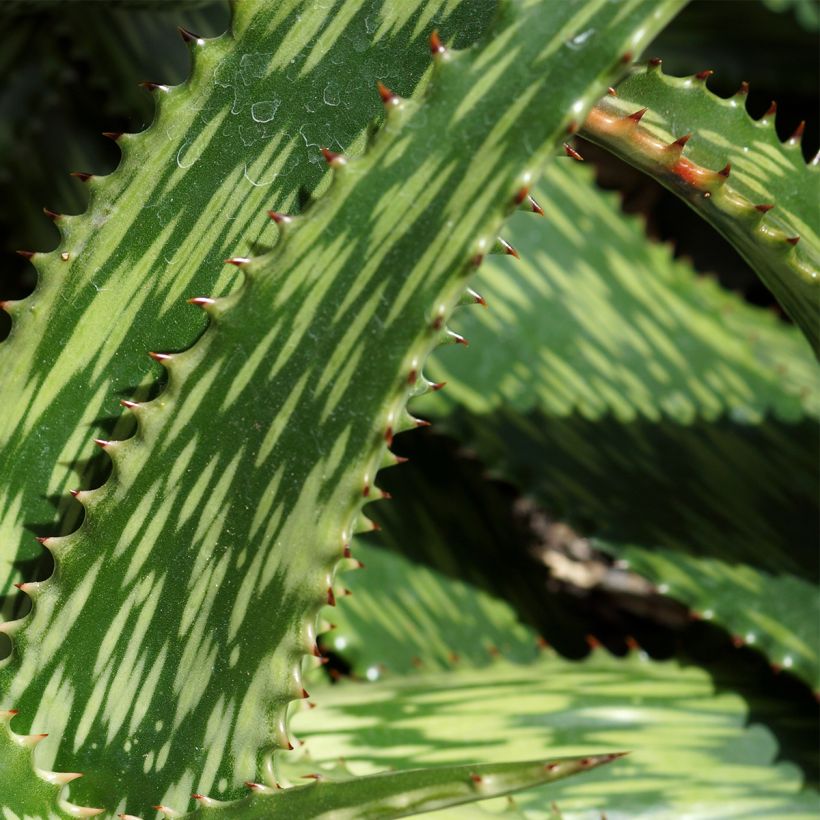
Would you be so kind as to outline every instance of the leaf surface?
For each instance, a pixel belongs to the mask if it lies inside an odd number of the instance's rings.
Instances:
[[[815,688],[820,680],[817,571],[818,465],[818,398],[815,362],[795,329],[781,325],[768,313],[751,307],[671,258],[667,249],[647,244],[637,221],[624,219],[611,198],[596,191],[584,169],[574,164],[569,168],[551,167],[537,196],[552,218],[544,220],[513,219],[507,234],[523,258],[494,260],[482,269],[477,285],[490,309],[460,314],[458,328],[486,358],[467,350],[462,358],[443,351],[434,364],[433,379],[448,382],[445,391],[420,399],[415,408],[476,449],[484,462],[535,497],[549,511],[598,539],[605,548],[647,570],[651,579],[699,613],[708,612],[742,641],[747,636],[779,666],[783,661]],[[662,562],[671,576],[659,573]]]
[[[112,476],[102,487],[78,494],[86,515],[77,532],[45,540],[57,566],[51,579],[23,586],[34,602],[32,615],[3,627],[13,637],[13,653],[0,670],[0,697],[19,712],[19,726],[46,723],[51,736],[38,747],[36,765],[85,773],[70,789],[76,803],[139,814],[158,802],[184,812],[192,791],[221,799],[238,797],[248,779],[274,787],[274,751],[288,748],[287,704],[303,696],[300,667],[315,646],[314,618],[322,606],[334,603],[333,573],[354,531],[371,525],[358,515],[379,468],[396,462],[386,451],[395,434],[416,424],[404,411],[407,398],[425,388],[421,369],[431,348],[453,338],[445,324],[480,256],[569,125],[624,66],[624,62],[681,3],[638,0],[616,5],[600,0],[563,4],[516,0],[503,5],[492,35],[478,48],[457,52],[436,48],[435,68],[423,95],[409,102],[388,95],[386,122],[358,160],[327,156],[336,169],[333,185],[302,218],[283,222],[284,237],[269,254],[237,262],[245,277],[239,290],[221,299],[203,298],[212,322],[196,344],[180,354],[160,355],[169,383],[156,399],[133,407],[139,430],[133,438],[101,444],[114,463]],[[235,124],[205,93],[214,85],[231,89],[235,107],[246,104],[245,89],[274,64],[287,67],[295,44],[285,39],[277,52],[248,52],[225,38],[204,51],[197,66],[207,80],[195,105],[209,139]],[[262,3],[238,5],[233,36],[261,36],[290,22],[286,7]],[[124,214],[158,170],[138,138],[129,171],[114,176],[129,186],[115,204]],[[83,239],[84,278],[94,278],[94,253],[103,254],[97,235]],[[165,186],[186,168],[166,154],[158,185]],[[594,18],[602,27],[578,49],[566,44]],[[78,288],[77,278],[43,278],[43,289]],[[57,378],[32,399],[37,410],[61,388]],[[281,171],[289,153],[274,139],[267,147]],[[180,225],[177,220],[153,238],[158,252]],[[226,181],[213,207],[231,208],[230,183]],[[92,365],[105,375],[111,350],[104,347]],[[185,282],[174,277],[164,298],[173,302]],[[554,104],[534,114],[533,101],[549,93]],[[14,811],[27,812],[25,785],[21,783]],[[25,302],[29,316],[37,315],[42,291]],[[163,107],[151,134],[164,141]],[[119,270],[127,243],[106,260]],[[21,321],[17,338],[30,345],[35,341]],[[58,354],[75,377],[73,351]],[[222,239],[233,242],[241,226],[230,224]],[[341,36],[344,17],[336,14],[330,29]],[[74,335],[100,334],[81,323]],[[112,288],[112,299],[125,305],[125,293]],[[196,147],[224,156],[207,140]],[[24,423],[37,426],[34,409]],[[192,103],[172,96],[171,106]],[[196,246],[198,230],[186,237]]]
[[[636,70],[618,86],[617,95],[604,97],[589,116],[582,133],[657,179],[716,227],[746,259],[795,322],[801,327],[816,355],[820,355],[820,243],[818,239],[817,204],[820,193],[820,173],[816,161],[807,166],[801,150],[802,125],[788,141],[781,143],[774,128],[775,105],[761,120],[753,121],[746,111],[746,90],[742,89],[730,99],[722,99],[707,89],[708,71],[682,79],[663,74],[658,60]]]

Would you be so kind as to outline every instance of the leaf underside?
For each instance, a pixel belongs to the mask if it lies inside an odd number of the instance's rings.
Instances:
[[[72,801],[119,812],[146,813],[157,803],[185,811],[192,791],[221,799],[239,798],[248,780],[275,787],[274,751],[288,747],[287,704],[303,696],[300,666],[315,648],[314,618],[324,604],[334,604],[334,571],[353,533],[371,525],[359,515],[379,468],[396,462],[387,450],[393,435],[416,424],[404,411],[407,398],[426,389],[421,368],[431,348],[452,338],[444,325],[477,261],[491,246],[498,228],[571,123],[624,67],[624,62],[680,4],[636,0],[616,6],[603,0],[556,4],[521,0],[504,4],[490,39],[479,50],[439,52],[426,90],[417,100],[388,99],[385,123],[362,157],[345,163],[336,158],[333,185],[302,218],[291,221],[272,252],[240,263],[244,284],[230,296],[202,303],[212,321],[192,349],[162,359],[169,381],[157,398],[132,407],[138,426],[135,437],[102,445],[114,464],[112,476],[101,488],[78,494],[86,514],[79,531],[44,542],[56,561],[52,578],[23,588],[34,600],[32,615],[3,627],[13,637],[13,653],[0,669],[1,702],[21,712],[12,720],[18,732],[43,723],[51,735],[37,747],[36,765],[85,775],[69,787]],[[288,17],[283,7],[263,3],[238,5],[232,36],[203,48],[189,98],[168,98],[208,114],[208,92],[245,72],[252,82],[289,58],[292,42],[248,61],[244,37],[260,36]],[[31,323],[46,290],[77,289],[83,276],[93,278],[97,254],[116,269],[122,262],[108,244],[79,232],[92,217],[78,217],[63,246],[73,254],[82,241],[77,280],[44,276],[41,290],[23,304]],[[172,180],[180,168],[176,153],[157,167],[139,136],[116,179],[130,183],[115,205],[124,213],[125,199],[144,196],[140,180]],[[15,811],[39,817],[44,806],[30,803],[25,784],[14,784]],[[601,28],[582,50],[565,45],[594,16]],[[38,407],[61,386],[57,378],[37,394],[26,424],[38,422]],[[179,223],[170,221],[151,243],[159,252]],[[209,120],[203,132],[209,137],[231,117],[225,112]],[[202,139],[189,149],[202,159],[218,146]],[[32,344],[32,333],[20,321],[15,344]],[[150,134],[165,140],[165,107]],[[536,113],[532,103],[548,94],[555,104]],[[229,208],[230,179],[214,198]],[[175,279],[165,298],[177,297],[180,283]],[[118,305],[125,293],[111,288]]]

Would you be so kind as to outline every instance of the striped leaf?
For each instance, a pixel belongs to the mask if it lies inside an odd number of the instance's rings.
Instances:
[[[319,146],[360,153],[368,122],[382,110],[374,85],[379,78],[399,93],[410,94],[429,65],[428,35],[437,24],[443,37],[470,43],[483,29],[489,4],[432,2],[374,5],[357,0],[340,3],[335,15],[327,15],[308,0],[254,0],[237,7],[230,34],[212,41],[190,40],[193,64],[190,78],[179,87],[156,87],[157,115],[147,131],[118,138],[123,157],[115,174],[87,179],[91,205],[86,213],[55,220],[64,238],[55,252],[33,256],[40,283],[31,298],[4,306],[14,319],[11,335],[0,347],[4,412],[0,417],[0,595],[8,595],[13,583],[30,580],[42,552],[32,536],[72,532],[83,514],[68,490],[96,486],[106,474],[105,460],[98,457],[92,439],[126,436],[134,427],[121,415],[120,399],[148,395],[163,369],[144,354],[151,349],[176,350],[189,346],[204,329],[205,318],[185,304],[185,297],[223,294],[235,287],[236,270],[221,264],[227,256],[243,257],[275,243],[277,234],[266,210],[298,210],[303,192],[316,190],[326,172]]]
[[[502,761],[559,749],[568,756],[590,748],[603,753],[617,749],[631,750],[629,755],[612,767],[553,785],[548,792],[528,791],[516,797],[517,806],[531,820],[550,817],[550,802],[554,800],[567,820],[598,820],[603,812],[608,817],[679,817],[712,819],[726,817],[809,818],[817,814],[820,803],[816,792],[802,789],[802,778],[794,765],[778,761],[778,741],[759,721],[749,727],[749,706],[739,695],[726,691],[716,692],[712,680],[703,670],[671,661],[657,662],[636,653],[618,659],[597,650],[585,661],[566,661],[547,649],[536,663],[518,666],[501,660],[478,670],[468,668],[384,679],[377,682],[344,682],[315,693],[318,707],[297,713],[292,725],[310,759],[288,766],[294,777],[319,772],[342,756],[352,772],[362,775],[391,765],[399,770],[435,763],[458,764],[468,760]],[[766,704],[755,703],[757,719],[766,711]],[[441,818],[461,817],[448,811]]]
[[[384,90],[385,122],[365,154],[355,160],[324,152],[335,169],[333,185],[301,219],[278,219],[285,235],[268,254],[234,261],[244,274],[242,286],[226,297],[196,299],[212,319],[201,339],[184,353],[155,355],[167,371],[168,384],[155,400],[133,405],[138,434],[125,441],[101,441],[114,469],[104,486],[77,495],[86,513],[79,531],[44,540],[57,565],[51,579],[23,586],[34,601],[32,615],[3,627],[14,639],[13,653],[0,670],[0,699],[16,709],[15,732],[43,722],[51,736],[38,747],[37,765],[86,775],[70,787],[73,801],[111,811],[145,813],[156,803],[185,811],[192,788],[211,798],[236,799],[248,780],[275,786],[274,751],[288,747],[287,704],[303,696],[300,667],[314,647],[316,614],[335,600],[333,576],[354,531],[370,524],[359,515],[378,469],[396,461],[387,450],[395,434],[416,424],[405,412],[406,399],[427,386],[420,369],[432,347],[455,338],[445,324],[477,263],[557,142],[643,43],[681,3],[638,0],[616,5],[600,0],[558,4],[509,0],[481,48],[454,53],[432,39],[435,63],[424,94],[408,102]],[[135,139],[115,182],[122,188],[111,206],[121,219],[158,186],[165,198],[141,209],[133,234],[150,233],[154,259],[169,253],[166,243],[189,223],[178,255],[201,253],[200,230],[212,224],[196,206],[205,191],[186,201],[178,219],[162,211],[189,162],[209,164],[212,176],[235,167],[243,132],[231,111],[252,104],[247,91],[280,66],[287,76],[296,44],[285,37],[277,51],[247,51],[259,36],[281,36],[291,21],[282,5],[261,3],[238,5],[233,35],[204,48],[188,93],[169,97],[149,135]],[[53,340],[33,338],[32,327],[50,304],[90,283],[98,293],[97,262],[129,276],[129,241],[115,232],[115,216],[88,236],[90,217],[81,217],[65,232],[72,277],[46,270],[40,291],[25,303],[8,347],[19,356],[12,374],[33,391],[25,426],[39,431],[47,404],[83,372],[64,346],[46,382],[29,381],[21,369],[31,351]],[[150,140],[185,139],[169,111],[192,108],[206,136],[158,160],[149,151]],[[219,242],[234,241],[241,227],[231,219],[231,179],[213,196]],[[112,284],[94,310],[125,311],[138,323],[146,304]],[[245,166],[243,176],[254,180],[286,170],[289,148],[275,139],[268,145],[273,167]],[[92,366],[108,388],[113,345],[99,349]],[[73,339],[96,342],[105,322],[89,327],[81,310]],[[324,47],[344,32],[345,15],[338,11],[325,33]],[[169,277],[163,301],[173,304],[188,281]],[[20,783],[13,810],[37,815]],[[327,53],[318,47],[305,57],[300,76]],[[594,21],[599,27],[579,45],[573,38]],[[264,139],[265,129],[252,128],[253,141]],[[550,95],[550,107],[532,104]]]
[[[820,175],[816,159],[807,168],[801,149],[803,123],[789,140],[781,144],[774,127],[775,103],[759,121],[752,120],[746,111],[746,85],[728,100],[716,96],[705,87],[711,70],[682,79],[663,75],[659,60],[653,60],[617,86],[617,96],[607,96],[597,105],[584,125],[583,134],[657,179],[713,224],[740,252],[805,334],[816,354],[820,355],[820,248],[817,231],[817,203],[820,192]]]
[[[473,343],[461,358],[442,351],[431,374],[448,388],[416,406],[454,435],[475,445],[483,461],[530,493],[555,515],[565,517],[582,531],[599,536],[605,548],[630,561],[670,594],[766,652],[773,664],[789,666],[815,688],[820,681],[817,572],[818,464],[818,398],[815,362],[796,330],[780,325],[769,313],[750,307],[670,257],[668,249],[647,245],[637,221],[624,219],[613,197],[596,192],[582,166],[551,167],[537,196],[553,216],[547,220],[512,219],[508,235],[523,259],[494,261],[482,269],[478,284],[490,310],[465,312],[458,329]]]

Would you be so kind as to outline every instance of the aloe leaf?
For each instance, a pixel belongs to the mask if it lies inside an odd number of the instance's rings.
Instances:
[[[722,561],[716,558],[689,555],[672,550],[601,541],[595,544],[598,548],[616,556],[628,567],[654,582],[660,591],[686,604],[692,611],[692,617],[717,623],[731,632],[735,646],[749,646],[764,653],[776,671],[788,670],[811,686],[815,692],[820,692],[820,659],[817,654],[820,637],[820,594],[815,583],[789,573],[771,573],[756,567]]]
[[[792,318],[801,328],[816,354],[820,356],[820,245],[818,241],[816,205],[820,191],[817,163],[806,166],[801,149],[802,124],[788,141],[781,143],[774,128],[775,103],[759,121],[752,120],[745,108],[747,88],[743,86],[731,99],[722,99],[707,89],[708,70],[684,79],[663,75],[660,60],[652,60],[619,84],[616,95],[602,98],[584,125],[583,134],[656,178],[715,226],[742,254]]]
[[[653,661],[636,652],[624,658],[611,657],[599,648],[583,661],[566,661],[547,649],[536,663],[520,665],[501,660],[480,669],[461,668],[427,674],[385,677],[377,682],[343,682],[315,692],[317,707],[294,715],[293,726],[310,761],[288,763],[293,777],[319,772],[342,756],[352,773],[365,774],[389,764],[400,770],[430,763],[455,765],[467,760],[496,760],[539,754],[539,750],[561,749],[568,756],[587,748],[603,752],[616,748],[632,750],[617,766],[553,785],[548,794],[568,818],[663,816],[703,818],[750,816],[772,817],[811,816],[819,806],[817,793],[802,790],[802,776],[794,765],[778,762],[778,741],[760,723],[748,726],[748,706],[740,696],[726,691],[716,692],[708,672],[673,661]],[[517,807],[531,819],[549,817],[549,802],[536,790],[516,797]]]
[[[319,149],[323,145],[354,154],[362,151],[367,124],[383,110],[374,89],[377,78],[408,96],[429,66],[428,35],[437,24],[444,39],[470,44],[485,28],[491,3],[347,4],[345,15],[327,16],[309,0],[258,0],[237,6],[230,33],[214,40],[189,40],[193,61],[190,79],[177,88],[154,87],[157,113],[148,130],[116,139],[124,154],[115,174],[87,179],[90,203],[87,213],[56,219],[63,240],[55,252],[33,255],[40,282],[29,299],[3,306],[15,319],[10,336],[0,347],[4,409],[0,423],[0,596],[10,593],[13,583],[30,579],[42,552],[32,537],[74,531],[83,513],[67,490],[95,486],[106,473],[90,439],[128,435],[134,426],[121,415],[120,399],[149,394],[163,370],[144,355],[150,349],[178,350],[189,346],[205,327],[204,318],[185,304],[185,297],[225,294],[236,285],[235,271],[221,264],[229,256],[244,257],[274,244],[278,232],[266,214],[267,209],[298,211],[324,177],[326,164]]]
[[[442,350],[430,374],[448,388],[418,402],[415,410],[476,448],[483,461],[530,493],[549,511],[600,539],[603,547],[649,572],[650,579],[701,614],[705,612],[743,641],[748,637],[776,664],[789,666],[815,689],[820,676],[817,573],[818,464],[818,397],[815,362],[796,329],[779,324],[770,313],[751,307],[672,258],[667,248],[647,245],[638,221],[623,218],[613,196],[597,192],[583,166],[551,167],[536,195],[552,217],[546,220],[513,219],[506,233],[521,254],[521,260],[497,259],[483,267],[477,285],[490,309],[463,313],[458,328],[483,355],[478,359],[469,348],[461,358]],[[661,577],[662,561],[671,575]]]
[[[270,818],[275,812],[288,811],[288,816],[339,820],[365,818],[398,818],[483,800],[558,781],[576,774],[592,770],[621,756],[618,752],[591,756],[568,757],[524,762],[432,767],[371,775],[330,782],[317,773],[312,784],[283,790],[254,787],[251,795],[243,800],[219,805],[211,803],[208,815],[217,818]]]
[[[355,160],[324,151],[335,170],[333,186],[302,219],[278,218],[286,235],[269,254],[233,261],[244,273],[243,287],[226,297],[196,299],[212,320],[199,342],[181,354],[154,354],[168,371],[168,384],[155,400],[132,406],[139,430],[131,440],[99,442],[113,462],[113,475],[101,488],[77,494],[86,514],[77,532],[44,540],[56,561],[52,578],[22,587],[34,600],[32,615],[3,627],[13,637],[13,653],[0,670],[2,700],[19,710],[20,728],[42,721],[51,734],[38,748],[37,765],[85,773],[70,789],[75,802],[121,812],[144,812],[156,802],[184,811],[191,790],[219,799],[234,798],[248,779],[275,786],[274,751],[288,747],[287,704],[303,696],[300,664],[314,650],[314,621],[322,605],[335,603],[333,574],[354,531],[371,525],[359,516],[378,469],[396,461],[386,450],[394,435],[416,424],[404,411],[407,399],[427,385],[420,371],[431,348],[454,337],[445,324],[478,260],[572,120],[583,115],[598,91],[680,3],[506,2],[484,47],[455,53],[433,39],[435,65],[424,94],[412,101],[385,92],[386,121],[364,155]],[[281,7],[239,5],[234,31],[258,33],[287,18]],[[248,53],[225,40],[199,57],[209,68]],[[153,179],[157,169],[144,153],[127,191],[140,199],[140,180]],[[601,26],[579,45],[571,39],[594,19]],[[535,113],[530,102],[549,93],[554,104]],[[48,395],[56,394],[62,370],[50,373]],[[26,790],[21,783],[15,811],[27,811]],[[39,312],[37,294],[26,304],[29,315]],[[265,72],[253,61],[249,76]],[[30,339],[21,321],[18,339]],[[44,276],[44,288],[61,284]]]

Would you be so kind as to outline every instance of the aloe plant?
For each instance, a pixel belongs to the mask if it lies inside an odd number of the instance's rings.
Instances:
[[[564,231],[584,269],[623,275],[619,242],[643,248],[644,238],[627,224],[596,259],[567,226],[574,182],[557,169],[535,188],[547,159],[576,151],[567,142],[578,129],[633,157],[623,146],[678,105],[698,130],[714,101],[689,103],[684,93],[659,92],[645,123],[618,108],[648,96],[640,67],[620,83],[643,48],[684,4],[683,0],[445,2],[319,4],[244,0],[233,6],[229,32],[210,41],[183,30],[194,63],[182,86],[147,83],[157,102],[153,124],[140,134],[112,134],[124,155],[113,175],[78,174],[91,198],[85,214],[53,216],[62,237],[56,251],[28,253],[40,278],[30,297],[2,304],[14,323],[1,348],[4,408],[0,421],[0,554],[6,598],[8,657],[0,663],[0,805],[14,816],[153,815],[396,817],[480,800],[579,774],[621,757],[622,737],[552,751],[525,738],[515,760],[408,756],[375,742],[371,768],[296,785],[305,750],[295,750],[288,713],[313,690],[320,706],[337,697],[322,680],[320,634],[353,587],[364,604],[356,625],[336,632],[336,650],[384,645],[386,601],[335,574],[361,565],[357,536],[377,527],[362,506],[385,496],[378,471],[403,460],[392,451],[395,435],[425,423],[407,413],[410,398],[549,508],[552,498],[516,466],[548,452],[517,403],[496,414],[494,393],[529,382],[536,406],[552,394],[560,405],[631,417],[633,405],[656,423],[664,411],[713,418],[727,406],[756,424],[771,407],[804,424],[815,423],[814,365],[793,334],[738,303],[727,319],[706,314],[728,299],[714,288],[697,296],[686,274],[666,273],[652,287],[634,270],[623,292],[647,291],[634,307],[636,325],[657,344],[675,314],[708,373],[694,377],[681,356],[652,361],[645,343],[624,359],[626,391],[594,389],[580,401],[566,386],[595,376],[601,360],[585,345],[583,362],[560,361],[562,340],[530,333],[522,305],[537,313],[558,281],[554,262],[506,268],[528,243],[503,227],[513,210],[538,261],[544,224]],[[803,227],[797,247],[749,224],[744,183],[714,173],[711,217],[751,260],[813,341],[817,243],[804,193],[792,196],[805,169],[793,161],[779,190],[784,221]],[[469,375],[447,374],[448,392],[423,370],[431,350],[467,339],[448,326],[457,305],[486,301],[467,286],[474,275],[496,277],[499,314],[470,310],[487,363]],[[493,611],[503,616],[497,642],[523,640],[527,689],[542,673],[533,638],[503,605],[447,582],[428,616],[442,619],[443,601],[459,594],[483,646]],[[686,572],[703,572],[702,553],[748,562],[772,601],[779,561],[797,577],[809,561],[801,552],[762,559],[759,548],[722,553],[706,526]],[[809,679],[816,675],[816,635],[803,636],[788,618],[775,629],[764,605],[761,647],[782,664],[783,647],[803,639],[794,667]],[[611,537],[603,544],[659,582],[652,560],[677,545],[653,533],[643,542]],[[558,386],[528,364],[525,343],[566,378]],[[816,585],[793,578],[801,615],[816,605]],[[721,603],[750,581],[719,567]],[[584,177],[591,218],[618,222]],[[401,595],[424,604],[428,584],[411,570]],[[493,342],[495,315],[501,315],[518,353]],[[400,705],[402,695],[362,684],[362,696]],[[703,611],[703,598],[669,582],[667,592]],[[393,530],[404,544],[425,538],[420,514],[414,527]],[[716,620],[735,632],[747,623],[715,604]],[[795,789],[790,785],[765,797],[778,812]],[[727,122],[724,140],[742,139],[746,122]],[[762,752],[747,780],[760,779],[772,757]],[[593,810],[609,803],[594,789],[580,795]],[[645,149],[638,163],[655,173],[659,157]],[[410,627],[399,617],[391,634],[398,647]],[[578,293],[580,311],[600,308],[586,290]],[[750,355],[739,335],[757,333],[763,338]],[[666,390],[668,361],[685,389]],[[569,444],[576,471],[583,476],[585,453]],[[783,386],[770,369],[780,359],[789,363]],[[807,497],[811,469],[796,451]],[[526,304],[515,275],[537,291]],[[553,661],[550,669],[559,676],[574,663]],[[363,676],[380,677],[375,654]],[[582,340],[576,328],[567,328],[570,347]],[[437,641],[428,628],[420,656]],[[92,438],[105,454],[91,457]]]

